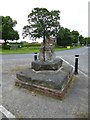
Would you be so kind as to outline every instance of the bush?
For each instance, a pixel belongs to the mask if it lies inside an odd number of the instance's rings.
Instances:
[[[10,44],[5,44],[7,45],[3,44],[2,45],[2,49],[10,49],[11,45],[10,47]]]

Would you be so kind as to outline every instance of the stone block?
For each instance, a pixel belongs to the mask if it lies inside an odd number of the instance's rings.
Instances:
[[[16,74],[17,79],[18,79],[15,83],[16,86],[19,86],[25,88],[29,90],[33,90],[37,92],[43,93],[50,96],[55,97],[53,96],[60,98],[58,99],[62,99],[64,96],[67,90],[67,89],[70,85],[72,80],[73,74],[73,68],[71,66],[67,65],[63,65],[60,69],[55,71],[51,70],[47,71],[47,70],[36,71],[30,68],[28,68],[17,73]]]
[[[60,70],[54,71],[46,71],[48,70],[44,71],[46,70],[42,71],[37,71],[37,72],[31,69],[27,69],[20,72],[16,74],[16,77],[20,80],[26,82],[32,83],[33,84],[40,85],[44,87],[48,87],[54,89],[61,89],[63,85],[64,86],[68,81],[68,80],[72,74],[72,70],[73,70],[71,66],[67,66],[66,68],[65,65],[63,70],[63,66]]]
[[[46,62],[38,60],[32,62],[31,67],[33,69],[37,71],[46,70],[57,70],[62,66],[63,60],[59,58],[57,58],[51,61],[44,61]]]

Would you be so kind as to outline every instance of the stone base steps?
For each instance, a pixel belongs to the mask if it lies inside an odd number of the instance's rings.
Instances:
[[[73,78],[73,74],[69,79],[66,85],[60,90],[52,89],[45,87],[43,87],[39,85],[33,84],[29,82],[29,83],[24,81],[18,80],[17,81],[16,79],[15,86],[18,86],[24,88],[28,90],[33,91],[37,93],[37,92],[41,94],[45,94],[44,95],[52,97],[57,98],[60,100],[62,100],[67,92],[67,91],[70,86],[72,82],[74,77]]]

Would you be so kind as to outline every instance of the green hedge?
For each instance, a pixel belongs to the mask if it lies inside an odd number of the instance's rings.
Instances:
[[[26,48],[35,47],[40,47],[42,45],[39,43],[31,43],[23,42],[25,43],[22,42],[20,43],[7,43],[6,45],[2,44],[2,49],[12,49],[17,48],[28,47]]]
[[[38,47],[42,45],[39,43],[23,43],[23,47]]]

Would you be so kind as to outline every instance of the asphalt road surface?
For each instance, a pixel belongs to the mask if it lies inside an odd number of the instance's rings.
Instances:
[[[71,50],[60,52],[57,53],[57,55],[62,57],[63,59],[67,61],[74,66],[75,66],[75,55],[79,55],[79,60],[78,58],[79,64],[79,66],[78,66],[80,70],[84,72],[84,73],[88,75],[88,58],[89,48],[87,47],[82,47],[84,48],[80,48],[72,50]]]
[[[72,86],[69,91],[66,95],[64,100],[63,101],[42,95],[31,92],[22,88],[16,87],[15,84],[16,76],[16,72],[17,72],[28,67],[30,67],[31,62],[33,59],[33,54],[28,54],[8,55],[0,55],[1,60],[0,58],[2,69],[0,71],[2,82],[0,80],[0,90],[1,88],[1,83],[2,85],[2,103],[0,102],[4,108],[17,118],[82,118],[87,117],[88,109],[88,81],[87,77],[88,73],[88,48],[86,47],[82,47],[84,48],[80,48],[66,51],[57,52],[56,55],[63,58],[63,59],[67,61],[72,65],[74,66],[74,61],[76,53],[77,54],[79,54],[79,68],[81,72],[75,77],[75,80]]]

